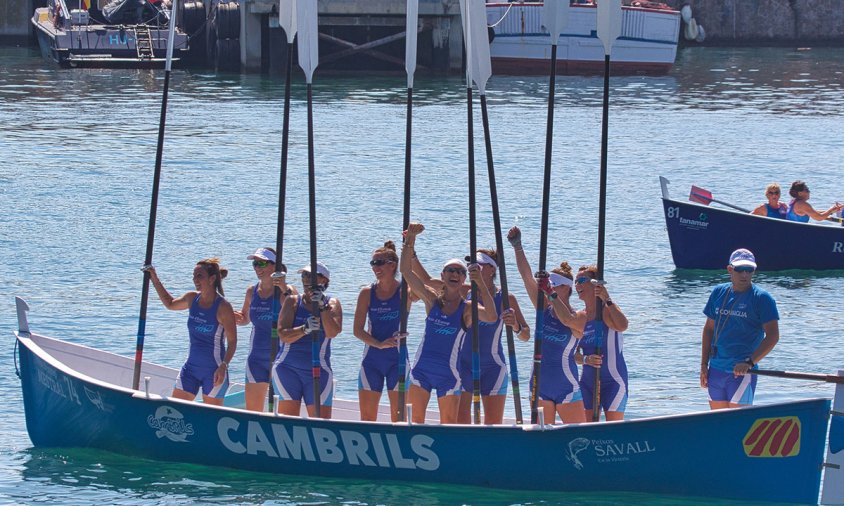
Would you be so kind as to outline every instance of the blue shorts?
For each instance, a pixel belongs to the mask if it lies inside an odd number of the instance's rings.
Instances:
[[[726,401],[735,404],[748,405],[752,405],[757,381],[757,377],[754,373],[736,377],[732,372],[726,372],[716,369],[710,368],[708,374],[708,392],[710,401]]]
[[[606,412],[617,412],[624,413],[628,397],[628,393],[626,384],[615,381],[610,377],[602,376],[600,384],[600,400],[601,408]],[[581,376],[580,386],[585,410],[593,410],[594,380],[594,374]]]
[[[553,402],[555,404],[567,404],[577,402],[583,400],[583,398],[579,384],[572,385],[570,382],[557,378],[550,377],[543,372],[540,378],[539,399]],[[533,376],[531,376],[531,386],[533,383]]]
[[[282,401],[292,400],[297,401],[304,401],[307,406],[314,405],[312,369],[305,370],[291,367],[284,364],[274,363],[272,380],[275,391]],[[331,370],[323,367],[320,371],[320,406],[333,406],[333,374]]]
[[[506,395],[508,390],[509,374],[506,365],[492,364],[486,367],[481,367],[480,374],[480,394],[483,396]],[[462,366],[460,374],[463,391],[473,392],[473,376],[470,363],[468,367]]]
[[[426,371],[417,366],[411,370],[410,380],[412,384],[422,388],[428,392],[436,389],[438,398],[448,395],[455,395],[461,393],[461,383],[459,377],[455,374],[451,373],[439,374]]]
[[[383,361],[369,360],[365,359],[362,363],[359,373],[359,390],[365,391],[382,392],[385,384],[389,391],[397,390],[399,375],[399,362],[387,363]],[[406,362],[405,371],[405,382],[407,383],[410,368]]]
[[[216,398],[223,398],[228,390],[229,384],[228,373],[220,386],[214,386],[214,374],[218,366],[211,368],[201,368],[185,363],[180,371],[176,381],[175,388],[185,391],[195,396],[199,393],[200,388],[205,396]]]
[[[254,350],[253,348],[248,357],[246,363],[246,383],[268,383],[270,380],[270,351]]]

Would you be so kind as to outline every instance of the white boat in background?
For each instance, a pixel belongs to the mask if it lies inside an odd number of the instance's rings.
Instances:
[[[680,12],[658,2],[634,2],[635,6],[623,6],[622,33],[614,44],[611,64],[613,74],[663,74],[668,72],[674,64],[681,22]],[[551,50],[549,34],[541,24],[543,2],[515,2],[511,3],[487,3],[487,23],[495,33],[490,47],[493,73],[517,75],[547,74]],[[561,33],[557,51],[557,72],[561,74],[579,74],[602,73],[604,65],[604,48],[596,33],[597,11],[595,3],[571,4],[567,25]]]

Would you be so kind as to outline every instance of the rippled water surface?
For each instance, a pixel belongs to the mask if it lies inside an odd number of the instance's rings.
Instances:
[[[25,297],[32,307],[30,322],[37,332],[128,355],[134,351],[158,119],[163,81],[161,73],[129,70],[60,70],[41,60],[35,50],[0,47],[0,327],[6,335],[7,351],[0,359],[5,415],[0,423],[0,502],[117,503],[429,504],[682,503],[687,501],[629,494],[529,494],[462,487],[284,477],[131,459],[96,451],[34,449],[26,434],[21,394],[12,359],[15,294]],[[674,271],[661,211],[658,175],[669,177],[674,195],[685,195],[692,183],[711,190],[716,198],[748,207],[761,203],[766,183],[806,179],[813,189],[812,202],[821,209],[842,198],[840,165],[844,157],[844,58],[838,49],[684,49],[669,76],[613,78],[611,98],[606,276],[611,294],[631,320],[624,344],[630,373],[629,418],[706,409],[706,396],[697,381],[702,310],[711,286],[727,280],[724,272]],[[179,293],[192,288],[191,270],[199,258],[218,255],[231,270],[225,289],[237,307],[254,276],[245,256],[259,246],[274,244],[283,80],[276,78],[175,71],[172,78],[154,262],[169,289]],[[406,83],[403,77],[316,76],[314,85],[319,253],[332,270],[331,290],[344,303],[345,331],[333,343],[333,362],[342,397],[355,397],[362,345],[350,332],[357,291],[372,280],[368,255],[386,239],[400,239]],[[415,89],[412,216],[429,227],[417,244],[420,258],[431,267],[468,251],[465,90],[460,78],[417,77]],[[596,256],[602,78],[597,77],[558,77],[549,262],[594,263]],[[487,90],[502,222],[522,226],[528,258],[537,263],[547,90],[547,78],[492,77]],[[844,365],[844,316],[840,310],[844,274],[794,271],[756,277],[779,301],[782,340],[763,364],[767,368],[828,372]],[[294,88],[284,260],[293,268],[308,262],[305,89],[298,80]],[[185,314],[169,313],[153,298],[148,316],[145,358],[178,368],[187,349]],[[757,403],[832,395],[829,385],[763,378],[759,382]],[[476,108],[479,245],[494,245],[479,112]],[[532,344],[518,344],[519,370],[525,384]],[[248,332],[243,331],[233,370],[242,375]],[[411,350],[423,323],[419,307],[411,313]],[[523,306],[529,303],[513,269],[508,279]]]

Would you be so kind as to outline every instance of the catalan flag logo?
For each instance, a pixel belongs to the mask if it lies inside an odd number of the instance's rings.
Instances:
[[[757,419],[746,434],[743,440],[744,453],[749,457],[772,458],[797,456],[800,450],[801,423],[798,417],[794,416]]]

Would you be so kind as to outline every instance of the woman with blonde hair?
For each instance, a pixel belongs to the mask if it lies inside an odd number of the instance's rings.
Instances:
[[[786,219],[788,211],[788,207],[786,204],[779,201],[781,194],[781,189],[779,183],[772,183],[766,186],[766,194],[767,202],[761,204],[752,211],[751,214],[761,216],[765,216],[773,218]]]

